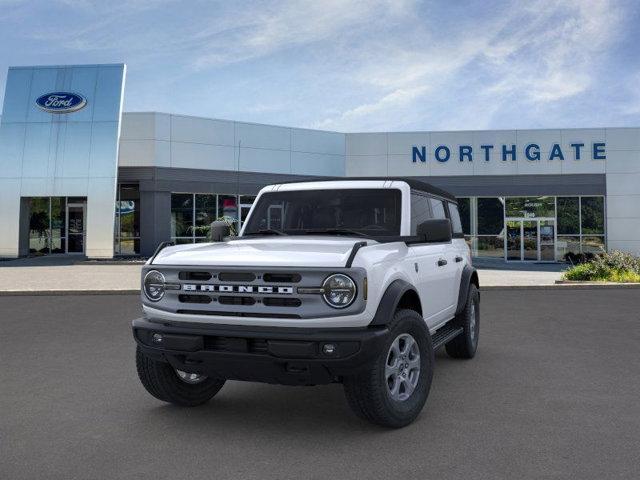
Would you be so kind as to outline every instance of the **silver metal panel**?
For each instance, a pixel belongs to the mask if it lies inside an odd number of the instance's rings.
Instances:
[[[32,196],[87,196],[86,253],[92,257],[111,257],[113,253],[114,204],[116,196],[116,179],[125,64],[99,65],[24,67],[9,68],[2,117],[0,121],[0,178],[4,189],[2,197],[5,202],[0,210],[0,256],[18,257],[20,197]],[[82,109],[69,113],[49,113],[38,107],[35,101],[41,96],[55,92],[73,93],[86,99],[86,104]]]

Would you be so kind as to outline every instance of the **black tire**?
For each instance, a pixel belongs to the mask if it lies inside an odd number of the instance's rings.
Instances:
[[[345,394],[348,402],[353,411],[361,418],[385,427],[396,428],[404,427],[414,421],[421,411],[428,397],[433,375],[434,354],[430,335],[423,319],[418,313],[412,310],[403,309],[396,312],[393,319],[391,332],[378,357],[374,360],[357,376],[345,378],[344,383]],[[391,346],[396,339],[403,334],[411,335],[417,345],[420,356],[420,370],[415,388],[408,398],[400,401],[392,398],[385,376],[385,367]]]
[[[474,357],[477,350],[479,337],[480,321],[480,302],[479,291],[475,284],[470,284],[467,301],[464,309],[454,320],[454,324],[463,327],[463,333],[452,340],[445,345],[447,354],[453,358],[470,359]],[[475,313],[475,322],[472,320]]]
[[[225,383],[224,379],[207,378],[198,383],[188,383],[180,379],[176,371],[169,363],[158,361],[148,357],[137,346],[136,353],[136,363],[138,375],[142,384],[149,393],[159,400],[181,406],[191,407],[201,405],[207,402],[216,395]]]

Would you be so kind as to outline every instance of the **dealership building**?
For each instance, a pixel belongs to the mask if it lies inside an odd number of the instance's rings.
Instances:
[[[0,129],[0,258],[45,254],[83,254],[91,258],[152,254],[159,242],[193,243],[206,241],[209,223],[221,217],[232,218],[239,227],[261,187],[271,183],[323,177],[413,176],[454,193],[459,199],[466,237],[475,256],[500,258],[510,261],[560,261],[567,252],[595,252],[617,249],[640,254],[640,128],[605,128],[432,132],[428,131],[360,133],[333,132],[164,113],[122,111],[126,67],[121,64],[103,65],[12,67],[8,72]]]

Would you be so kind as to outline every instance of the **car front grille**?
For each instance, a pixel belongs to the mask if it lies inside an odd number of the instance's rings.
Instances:
[[[144,268],[143,274],[152,269],[158,270],[164,275],[166,284],[172,287],[165,290],[165,296],[158,302],[152,303],[143,298],[146,304],[154,308],[185,315],[196,315],[293,319],[354,314],[364,309],[365,303],[361,293],[350,307],[338,311],[327,304],[318,290],[329,274],[344,272],[350,275],[358,285],[362,285],[364,269],[328,269],[312,268],[295,271],[284,268],[276,268],[260,270],[242,267],[231,268],[201,267],[195,266],[183,267],[175,266],[153,265]]]

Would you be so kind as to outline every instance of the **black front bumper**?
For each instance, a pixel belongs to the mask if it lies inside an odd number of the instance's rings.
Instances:
[[[134,338],[144,354],[155,359],[168,362],[176,369],[227,379],[254,381],[290,385],[310,385],[331,383],[356,373],[378,354],[389,332],[387,327],[329,329],[258,327],[244,327],[224,325],[181,325],[152,322],[143,318],[132,321]],[[333,345],[333,353],[327,353],[326,345]]]

